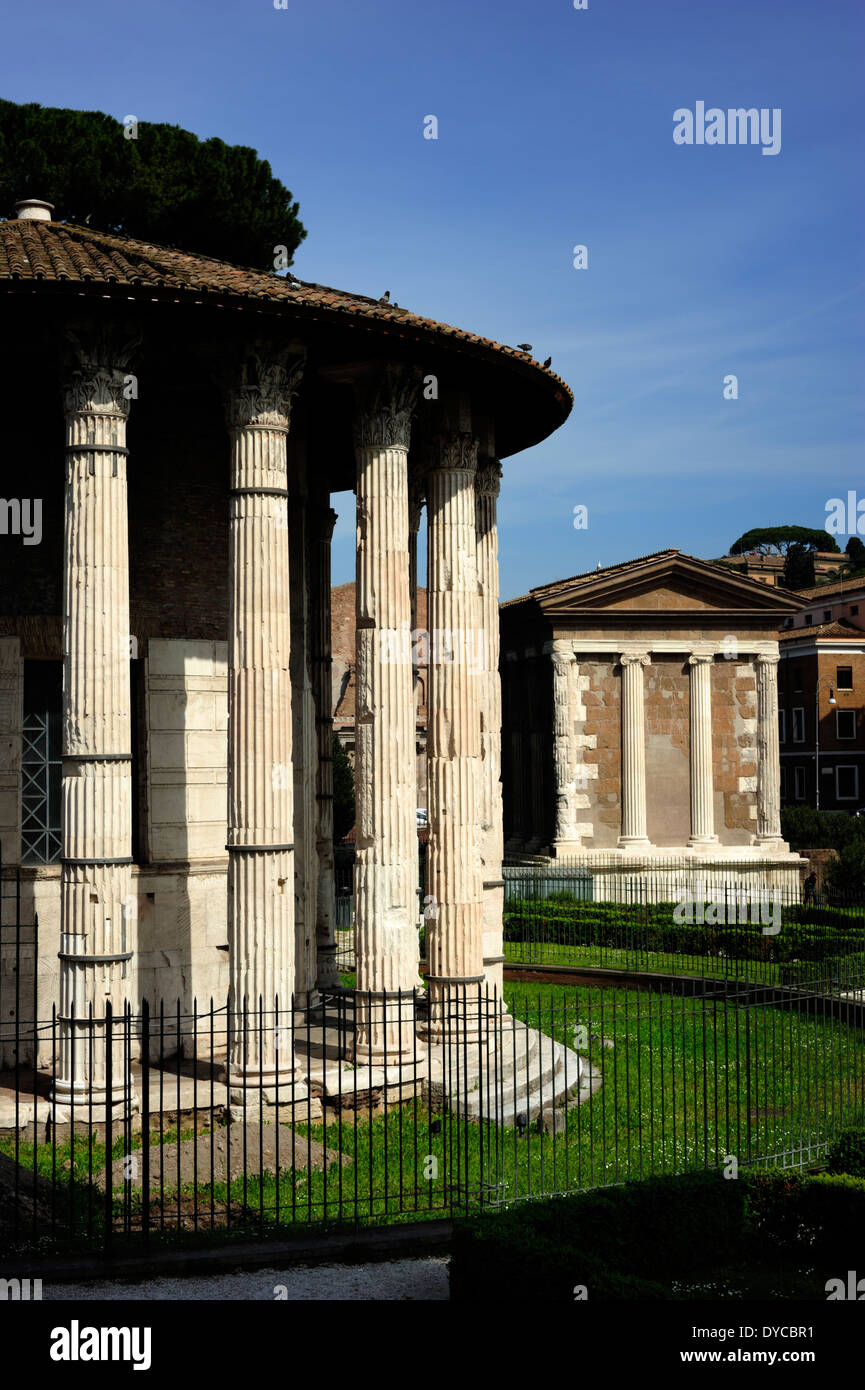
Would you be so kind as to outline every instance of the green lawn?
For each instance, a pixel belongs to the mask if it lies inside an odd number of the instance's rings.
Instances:
[[[722,1166],[730,1155],[741,1165],[789,1163],[818,1158],[837,1131],[863,1118],[865,1043],[862,1032],[833,1019],[778,1006],[752,1007],[624,988],[578,988],[508,983],[504,992],[513,1015],[587,1054],[604,1079],[597,1094],[569,1113],[567,1132],[552,1134],[468,1123],[416,1100],[371,1121],[344,1114],[339,1121],[294,1127],[299,1139],[307,1135],[349,1158],[348,1164],[332,1163],[327,1171],[283,1170],[279,1176],[208,1185],[199,1178],[197,1223],[193,1223],[193,1188],[166,1190],[162,1209],[155,1203],[150,1214],[170,1228],[207,1229],[214,1209],[217,1224],[243,1228],[338,1221],[390,1222],[469,1211],[530,1196],[589,1188],[651,1175]],[[36,1168],[68,1188],[73,1173],[78,1184],[77,1213],[97,1233],[103,1220],[104,1198],[88,1186],[88,1172],[104,1166],[105,1147],[78,1138],[72,1167],[70,1146],[37,1146]],[[126,1218],[136,1223],[140,1197],[127,1193]],[[32,1170],[33,1146],[19,1145],[19,1161]],[[112,1146],[115,1158],[125,1151],[122,1139]],[[8,1138],[0,1146],[11,1153]]]

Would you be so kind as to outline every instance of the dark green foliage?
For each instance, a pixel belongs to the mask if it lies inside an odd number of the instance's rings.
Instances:
[[[834,1174],[845,1174],[859,1178],[865,1178],[865,1126],[857,1126],[844,1131],[829,1149],[828,1160],[830,1172]]]
[[[834,537],[823,529],[789,525],[763,528],[754,528],[745,533],[730,546],[730,555],[738,555],[753,551],[764,554],[786,554],[791,546],[798,545],[812,552],[841,552]]]
[[[851,536],[848,540],[845,551],[851,563],[857,570],[865,567],[865,543],[857,536]]]
[[[782,809],[781,816],[782,835],[794,849],[829,848],[839,849],[846,844],[859,840],[865,841],[865,818],[853,817],[842,811],[821,811],[808,807],[789,806]]]
[[[122,123],[105,114],[0,101],[0,213],[11,215],[15,200],[33,196],[55,204],[55,219],[83,224],[87,218],[92,228],[201,253],[241,265],[272,269],[275,245],[285,245],[289,262],[306,233],[298,218],[299,207],[283,184],[273,177],[270,166],[249,147],[228,145],[218,138],[203,140],[176,125],[140,122],[136,139],[126,139]]]
[[[597,946],[702,956],[723,954],[734,959],[764,961],[823,960],[830,957],[848,955],[863,949],[862,915],[849,913],[842,908],[794,905],[782,908],[782,930],[776,935],[764,935],[761,923],[678,923],[673,920],[674,903],[625,905],[607,902],[562,903],[550,900],[512,900],[506,903],[503,918],[505,942],[542,942],[547,944]]]
[[[814,586],[816,581],[813,551],[804,545],[798,544],[791,544],[786,553],[783,577],[783,583],[785,588],[793,590]]]
[[[342,841],[355,823],[356,808],[355,803],[355,783],[353,767],[346,751],[334,732],[332,740],[334,807],[334,841]]]
[[[865,839],[858,837],[843,845],[826,866],[825,881],[828,890],[833,893],[849,895],[862,895],[865,891]],[[850,818],[857,821],[863,818]]]
[[[746,1172],[729,1181],[716,1171],[652,1179],[521,1206],[499,1213],[461,1221],[456,1224],[450,1274],[452,1301],[573,1302],[575,1285],[586,1285],[589,1301],[620,1299],[672,1299],[693,1297],[694,1285],[740,1285],[768,1261],[772,1267],[769,1287],[794,1280],[813,1297],[824,1298],[824,1275],[813,1268],[846,1270],[852,1231],[861,1230],[865,1219],[865,1181],[850,1177],[822,1177]]]

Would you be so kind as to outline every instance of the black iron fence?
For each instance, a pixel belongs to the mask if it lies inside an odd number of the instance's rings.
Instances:
[[[801,1166],[818,1159],[839,1131],[865,1115],[865,1041],[862,1000],[719,981],[687,981],[644,989],[507,986],[507,1012],[496,995],[463,987],[429,1000],[423,991],[382,1000],[336,990],[316,1010],[265,1008],[240,1013],[227,1007],[136,1009],[75,1022],[85,1040],[73,1067],[63,1043],[71,1022],[56,1016],[18,1032],[20,1060],[0,1077],[0,1239],[6,1250],[105,1248],[244,1233],[262,1235],[307,1225],[379,1223],[448,1216],[655,1174],[719,1167],[733,1178],[741,1165]]]

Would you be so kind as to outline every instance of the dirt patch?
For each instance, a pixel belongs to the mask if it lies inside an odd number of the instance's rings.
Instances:
[[[149,1152],[151,1193],[196,1183],[202,1185],[266,1173],[274,1173],[278,1170],[322,1170],[336,1163],[349,1167],[351,1160],[334,1149],[300,1135],[286,1126],[251,1124],[230,1126],[176,1142],[151,1146]],[[139,1149],[112,1164],[112,1185],[118,1196],[125,1186],[140,1190],[144,1179],[144,1152]],[[106,1175],[103,1169],[93,1180],[101,1191],[105,1189]]]

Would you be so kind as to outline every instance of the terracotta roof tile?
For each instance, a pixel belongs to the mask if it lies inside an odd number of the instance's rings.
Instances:
[[[523,352],[390,304],[316,283],[289,281],[273,272],[239,267],[200,255],[154,245],[68,223],[12,219],[0,222],[0,282],[44,280],[156,287],[204,296],[228,296],[349,313],[389,324],[403,324],[488,348],[530,366],[535,373],[543,373],[569,409],[573,398],[567,383]]]

